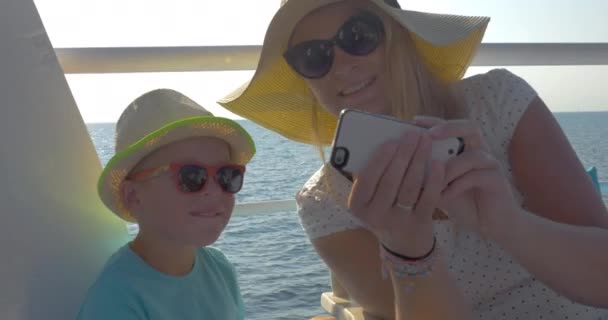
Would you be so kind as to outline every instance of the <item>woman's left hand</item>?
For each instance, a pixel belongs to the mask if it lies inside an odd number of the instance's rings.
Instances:
[[[448,212],[449,216],[479,232],[481,236],[494,240],[501,235],[501,232],[508,231],[507,225],[519,216],[523,212],[521,208],[516,202],[507,179],[501,171],[499,162],[488,152],[479,129],[468,120],[447,120],[431,117],[418,117],[415,121],[416,125],[429,128],[429,135],[435,140],[457,137],[463,138],[465,145],[463,153],[449,160],[446,165],[445,172],[445,187],[441,194],[440,208]]]

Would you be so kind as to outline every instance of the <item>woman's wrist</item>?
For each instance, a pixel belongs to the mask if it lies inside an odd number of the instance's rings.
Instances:
[[[384,278],[390,277],[393,282],[395,291],[404,289],[406,292],[410,292],[415,288],[416,279],[423,278],[429,275],[434,269],[440,254],[437,242],[434,237],[430,250],[423,255],[419,256],[407,256],[391,251],[381,244],[379,248],[382,267],[382,273]]]
[[[392,250],[383,244],[382,243],[380,244],[381,248],[381,250],[385,252],[385,253],[402,260],[405,261],[414,262],[428,258],[434,251],[437,245],[437,241],[435,237],[434,236],[433,241],[431,248],[425,253],[426,254],[413,256],[409,255],[405,255],[401,253]]]
[[[434,241],[434,235],[431,227],[430,230],[426,232],[421,232],[411,233],[406,230],[402,230],[397,234],[390,235],[386,234],[378,237],[380,244],[390,251],[404,256],[413,257],[419,257],[425,255],[432,249]]]

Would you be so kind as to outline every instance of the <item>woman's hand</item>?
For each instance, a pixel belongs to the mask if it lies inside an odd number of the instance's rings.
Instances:
[[[455,137],[463,138],[465,145],[464,152],[448,161],[446,165],[444,182],[445,188],[442,192],[440,202],[440,207],[448,212],[450,216],[467,226],[475,228],[484,237],[495,239],[503,232],[508,231],[507,226],[516,219],[520,217],[523,211],[514,198],[509,182],[500,169],[500,162],[487,152],[479,129],[467,120],[445,120],[429,117],[419,117],[416,121],[417,125],[429,128],[428,134],[434,139],[443,139]]]
[[[431,249],[433,241],[433,230],[432,215],[438,204],[443,187],[444,175],[444,165],[438,162],[430,162],[431,167],[428,177],[424,180],[425,167],[429,164],[432,140],[428,135],[415,132],[409,132],[399,141],[392,141],[383,145],[375,154],[364,169],[359,173],[355,177],[349,201],[349,206],[352,212],[366,227],[372,231],[385,246],[392,250],[408,256],[421,256],[425,254]]]

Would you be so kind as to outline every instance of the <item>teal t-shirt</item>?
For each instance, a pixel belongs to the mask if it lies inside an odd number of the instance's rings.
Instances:
[[[99,277],[90,289],[78,315],[78,320],[106,320],[110,319],[133,320],[157,320],[178,319],[182,320],[223,319],[244,319],[244,307],[234,268],[221,251],[211,247],[207,247],[198,249],[193,268],[189,274],[182,276],[171,276],[160,272],[150,266],[131,250],[126,244],[112,256],[104,267]]]

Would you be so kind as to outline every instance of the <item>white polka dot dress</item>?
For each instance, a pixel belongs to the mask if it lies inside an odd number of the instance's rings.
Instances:
[[[461,231],[455,232],[451,220],[436,221],[437,237],[447,255],[449,269],[457,279],[461,288],[473,306],[476,319],[492,320],[499,319],[608,319],[608,310],[598,309],[575,303],[559,295],[535,279],[520,265],[494,243],[481,239],[475,234]],[[495,69],[485,74],[474,76],[463,80],[456,85],[456,89],[462,92],[469,108],[469,118],[479,126],[489,149],[501,164],[504,174],[511,182],[514,195],[519,202],[523,204],[523,197],[513,184],[513,178],[508,158],[508,146],[517,124],[527,107],[537,94],[525,81],[505,69]],[[297,195],[298,209],[301,224],[311,240],[345,230],[361,228],[361,223],[348,212],[346,202],[352,184],[330,166],[324,166],[311,177]]]

